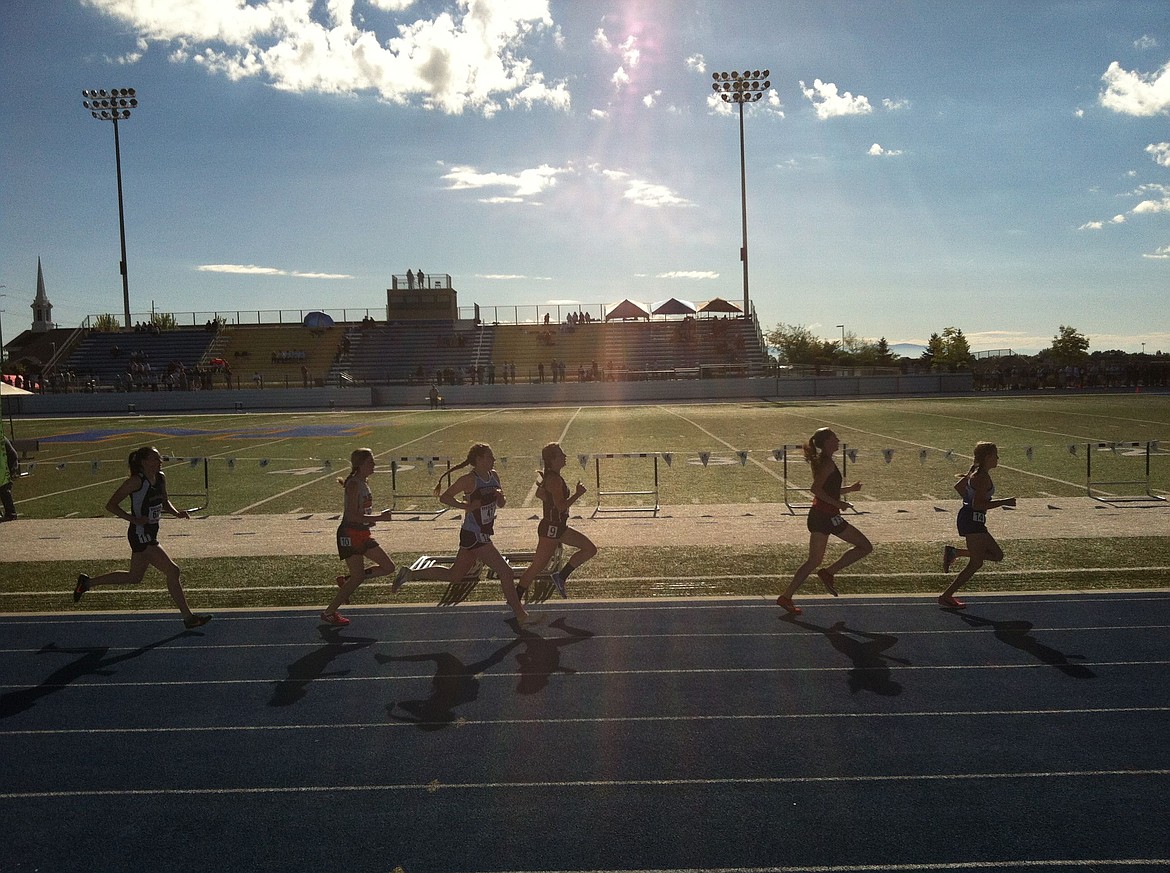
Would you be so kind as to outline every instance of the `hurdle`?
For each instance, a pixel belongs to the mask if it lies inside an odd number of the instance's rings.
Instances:
[[[786,445],[779,449],[773,450],[773,455],[779,457],[783,464],[783,492],[784,502],[791,514],[795,515],[795,510],[806,510],[812,507],[812,502],[792,502],[789,495],[790,490],[805,493],[811,493],[809,487],[789,486],[788,465],[789,450],[797,450],[803,464],[803,445]],[[841,443],[840,450],[842,459],[841,464],[841,471],[843,480],[847,478],[848,468],[848,457],[847,444]],[[857,514],[856,506],[852,511]]]
[[[201,460],[203,469],[203,492],[169,492],[168,497],[173,498],[195,498],[199,504],[186,510],[190,514],[205,511],[210,504],[209,478],[209,467],[208,458],[194,459],[185,459],[172,456],[163,456],[163,461],[172,462],[187,460],[192,467],[198,467]]]
[[[449,481],[451,473],[451,463],[449,458],[437,457],[403,457],[391,459],[391,482],[392,486],[391,505],[389,509],[389,520],[395,520],[395,515],[418,517],[427,516],[429,521],[436,519],[448,511],[450,507],[440,504],[439,508],[419,509],[415,508],[407,509],[398,509],[399,500],[421,500],[434,501],[435,497],[433,491],[424,494],[412,493],[399,493],[397,483],[397,476],[400,463],[412,463],[432,464],[444,462],[447,467],[442,477]]]
[[[438,602],[439,606],[456,605],[467,598],[481,578],[492,579],[498,578],[494,571],[481,561],[476,561],[462,578],[450,583]],[[540,584],[534,584],[527,597],[528,603],[538,603],[548,599],[553,590],[551,574],[559,570],[564,564],[563,548],[558,545],[546,569],[535,578]],[[456,555],[421,555],[409,566],[412,572],[425,570],[435,566],[451,567],[456,560]],[[527,568],[535,557],[535,551],[502,551],[502,556],[514,571],[517,579]]]
[[[1108,504],[1114,504],[1155,501],[1166,502],[1166,497],[1153,494],[1150,488],[1150,460],[1153,448],[1157,445],[1155,441],[1135,442],[1103,442],[1086,444],[1086,486],[1088,495],[1095,500]],[[1116,452],[1120,449],[1135,449],[1144,450],[1144,477],[1140,479],[1126,480],[1094,480],[1092,472],[1092,456],[1094,452],[1106,450]],[[1144,489],[1144,494],[1123,495],[1101,494],[1093,492],[1101,486],[1136,486]]]
[[[786,445],[780,449],[772,451],[774,455],[779,454],[783,467],[782,473],[783,491],[783,501],[791,514],[795,515],[797,509],[806,510],[812,507],[812,502],[793,502],[790,496],[790,491],[809,493],[809,489],[795,486],[790,486],[788,461],[790,450],[796,450],[800,455],[803,463],[803,447],[799,445]]]
[[[640,513],[649,513],[656,517],[660,511],[658,453],[611,453],[609,454],[595,454],[596,506],[590,518],[594,518],[601,514]],[[651,458],[653,463],[653,488],[645,490],[623,491],[607,491],[602,489],[601,476],[601,459],[638,459]],[[634,506],[602,506],[603,498],[610,497],[632,497],[653,496],[653,506],[638,505]]]

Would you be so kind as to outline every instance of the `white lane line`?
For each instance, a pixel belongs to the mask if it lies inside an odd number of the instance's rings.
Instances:
[[[234,795],[290,794],[422,791],[433,793],[439,791],[507,791],[541,789],[569,789],[706,786],[801,785],[876,783],[950,782],[956,781],[1090,779],[1125,777],[1170,777],[1170,769],[1128,769],[1117,770],[899,774],[832,776],[755,777],[576,780],[444,783],[436,779],[428,783],[392,783],[360,785],[247,786],[228,788],[90,789],[82,790],[9,792],[0,793],[0,800],[61,799],[92,797],[223,796]]]
[[[800,667],[739,667],[723,668],[711,667],[592,670],[574,670],[574,677],[650,676],[675,675],[754,675],[873,672],[888,670],[900,674],[908,672],[946,672],[1012,670],[1034,670],[1056,665],[1029,662],[1009,664],[899,665],[893,668],[885,666],[861,667],[849,665]],[[108,690],[114,688],[150,688],[241,685],[273,685],[304,681],[286,675],[278,677],[229,679],[85,682],[49,683],[32,686],[37,689],[58,689]],[[312,679],[313,684],[340,682],[370,682],[381,683],[435,679],[434,672],[428,673],[385,676],[319,676]],[[1079,669],[1113,667],[1168,666],[1169,660],[1096,661],[1078,660],[1065,665]],[[517,680],[527,676],[521,671],[478,673],[479,680],[496,679]],[[28,692],[30,685],[1,684],[0,689]]]
[[[458,726],[508,726],[575,725],[697,722],[839,720],[992,717],[1051,717],[1061,715],[1101,715],[1170,712],[1170,706],[1149,707],[1009,710],[877,712],[808,713],[739,715],[698,715],[694,714],[638,716],[477,719],[459,719]],[[168,734],[234,732],[367,730],[417,727],[415,722],[388,721],[362,723],[315,723],[276,725],[218,725],[151,727],[31,729],[0,731],[0,736],[58,736],[124,734]]]
[[[351,638],[340,637],[336,642],[327,640],[254,643],[219,644],[207,642],[168,645],[155,651],[155,655],[170,652],[198,652],[222,650],[319,649],[323,647],[367,647],[379,645],[422,646],[465,644],[499,644],[515,637],[501,637]],[[652,641],[657,640],[782,639],[804,640],[810,636],[810,632],[800,629],[753,632],[593,633],[587,638],[595,642],[614,640]],[[1170,624],[1142,625],[1031,626],[1026,629],[1029,634],[1104,632],[1146,630],[1169,630]],[[864,628],[867,634],[895,636],[899,637],[967,635],[987,633],[993,630],[993,624],[985,627],[966,627],[903,630]],[[0,648],[0,655],[69,654],[69,648],[56,652],[39,648]],[[113,654],[138,650],[136,646],[101,646],[106,653]],[[569,636],[552,639],[574,639]],[[843,632],[849,634],[851,630],[846,627]]]

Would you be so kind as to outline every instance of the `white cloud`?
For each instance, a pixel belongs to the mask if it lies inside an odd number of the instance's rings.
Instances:
[[[1110,221],[1111,223],[1116,224],[1121,224],[1125,222],[1126,218],[1124,214],[1116,214]]]
[[[612,51],[612,45],[603,28],[598,28],[595,32],[592,41],[593,45],[607,52]]]
[[[1142,257],[1149,259],[1170,259],[1170,245],[1169,245],[1158,248],[1152,253],[1143,253]]]
[[[624,67],[619,67],[612,76],[611,81],[617,89],[621,89],[629,85],[631,81],[629,74],[625,71]]]
[[[1132,211],[1135,214],[1153,214],[1165,212],[1170,212],[1170,197],[1165,197],[1160,200],[1145,200],[1136,205]]]
[[[895,100],[888,98],[884,98],[882,101],[882,107],[888,111],[898,111],[904,109],[909,108],[910,104],[909,100]]]
[[[706,73],[707,69],[705,58],[702,54],[695,54],[685,59],[685,65],[688,70],[700,73]]]
[[[1097,220],[1088,222],[1087,222],[1079,227],[1078,230],[1102,230],[1104,225],[1104,221]]]
[[[1134,48],[1140,51],[1156,48],[1159,46],[1159,42],[1155,37],[1148,35],[1145,35],[1134,41]]]
[[[898,156],[902,154],[902,150],[890,150],[884,149],[879,143],[874,143],[869,149],[867,154],[871,156],[883,157],[892,156]]]
[[[495,196],[482,202],[502,203],[527,202],[556,185],[558,178],[573,171],[566,168],[556,168],[545,164],[538,167],[522,170],[518,173],[481,172],[470,166],[452,166],[441,178],[448,183],[448,190],[475,190],[492,188],[508,189],[507,193]]]
[[[656,275],[655,278],[662,279],[677,279],[700,280],[718,279],[720,275],[718,272],[710,271],[671,271],[662,273]]]
[[[1124,71],[1115,60],[1101,77],[1106,84],[1106,90],[1099,95],[1101,105],[1118,113],[1142,117],[1164,114],[1170,111],[1170,64],[1164,65],[1157,74]]]
[[[656,208],[663,207],[685,207],[694,206],[692,202],[676,194],[665,186],[641,180],[631,180],[627,182],[623,198],[641,206]]]
[[[610,113],[606,110],[595,108],[590,111],[590,117],[594,119],[601,120],[609,118]]]
[[[805,97],[813,104],[818,118],[824,120],[831,118],[852,115],[868,114],[873,111],[868,99],[862,95],[855,96],[849,92],[839,93],[837,85],[833,83],[826,83],[817,78],[810,89],[802,80],[799,86]]]
[[[1152,156],[1154,161],[1158,164],[1165,167],[1170,167],[1170,142],[1163,142],[1149,145],[1144,150]]]
[[[371,93],[388,102],[419,105],[454,115],[468,110],[489,116],[504,108],[546,104],[555,109],[567,109],[571,100],[566,82],[548,83],[524,52],[527,45],[553,29],[548,0],[480,0],[459,3],[454,12],[440,12],[432,18],[402,19],[388,38],[365,28],[354,9],[355,0],[331,0],[320,4],[305,0],[200,0],[83,0],[86,4],[128,25],[142,41],[168,44],[172,63],[192,63],[233,80],[257,77],[284,91],[346,94]],[[382,10],[398,15],[413,4],[403,0],[370,0]]]
[[[298,271],[272,267],[266,267],[254,265],[218,264],[209,264],[196,266],[197,271],[242,275],[281,276],[286,277],[318,279],[354,279],[353,275]]]
[[[659,89],[644,96],[642,100],[643,104],[648,108],[652,108],[655,104],[658,98],[662,96],[662,91]]]
[[[1074,110],[1074,117],[1079,118],[1077,119],[1085,117],[1085,112],[1083,108],[1078,108]]]

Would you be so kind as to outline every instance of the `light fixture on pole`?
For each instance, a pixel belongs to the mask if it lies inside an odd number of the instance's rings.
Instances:
[[[125,325],[128,329],[131,325],[128,283],[124,213],[118,122],[129,118],[132,110],[139,107],[135,89],[131,88],[83,90],[83,107],[88,110],[94,119],[112,121],[114,132],[121,252],[120,271],[122,279]]]
[[[754,103],[760,100],[771,84],[768,78],[771,71],[765,70],[721,72],[713,73],[713,89],[724,102],[737,105],[739,110],[742,228],[742,238],[741,259],[743,267],[744,316],[750,315],[749,299],[746,185],[743,108],[745,103]]]

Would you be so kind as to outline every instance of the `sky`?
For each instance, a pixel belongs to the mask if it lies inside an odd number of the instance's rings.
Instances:
[[[1064,324],[1088,337],[1091,350],[1170,351],[1170,15],[1165,0],[950,2],[939,0],[700,2],[574,0],[39,0],[0,7],[0,295],[7,337],[29,326],[39,257],[56,323],[72,327],[91,314],[123,312],[113,126],[82,108],[82,89],[134,87],[141,105],[119,127],[131,310],[175,312],[384,309],[391,277],[413,270],[450,275],[460,307],[498,307],[500,321],[551,304],[596,307],[620,301],[743,299],[739,113],[711,90],[715,72],[768,70],[769,88],[743,112],[749,295],[763,328],[800,324],[819,336],[919,344],[948,327],[961,328],[974,350],[1047,348]]]

